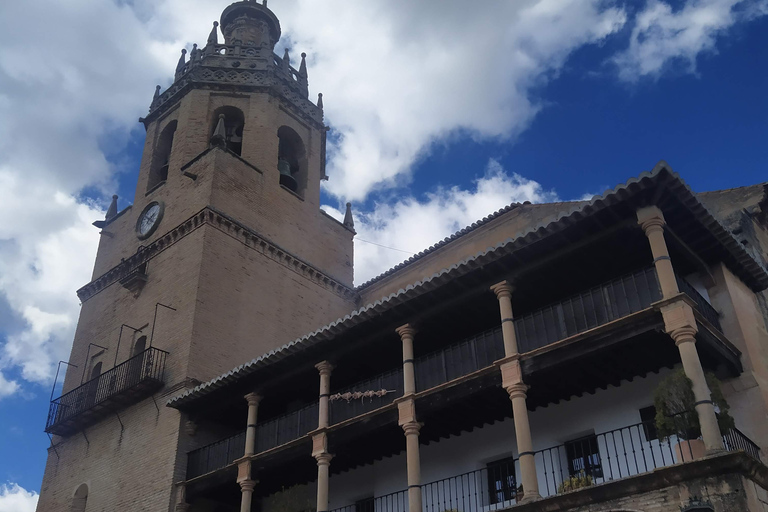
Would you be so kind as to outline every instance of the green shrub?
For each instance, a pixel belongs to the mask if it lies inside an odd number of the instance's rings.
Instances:
[[[590,486],[593,484],[593,480],[591,476],[586,474],[582,470],[579,474],[572,476],[568,479],[563,481],[558,487],[558,493],[566,492]]]

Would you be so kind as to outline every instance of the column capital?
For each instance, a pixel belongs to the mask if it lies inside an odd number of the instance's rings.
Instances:
[[[489,288],[496,294],[497,299],[506,298],[511,298],[512,293],[515,288],[506,280],[494,285]]]
[[[239,482],[240,488],[241,486],[241,491],[245,492],[250,491],[251,493],[254,489],[257,482],[255,480],[247,479],[249,480],[244,480]]]
[[[408,338],[413,339],[414,335],[415,335],[416,331],[411,324],[405,324],[395,329],[398,335],[403,339]]]
[[[662,230],[666,224],[666,222],[662,212],[657,206],[646,206],[648,207],[638,208],[637,213],[638,223],[647,235],[655,231]]]
[[[329,466],[331,461],[332,460],[334,456],[331,454],[327,452],[323,452],[315,455],[314,456],[317,462],[318,466],[322,465]]]
[[[259,394],[255,392],[252,392],[247,394],[244,397],[246,401],[247,401],[249,406],[258,406],[263,397]]]
[[[668,333],[674,341],[676,346],[678,346],[683,343],[690,342],[696,343],[695,336],[697,332],[696,328],[692,326],[685,326],[673,330]]]
[[[401,425],[404,431],[406,436],[413,435],[418,435],[423,424],[415,421],[411,421]]]
[[[525,384],[522,382],[510,385],[505,388],[509,395],[510,399],[521,398],[527,398],[527,390],[530,388]]]
[[[326,360],[316,364],[315,367],[319,372],[321,376],[330,376],[332,371],[334,367],[330,362]]]

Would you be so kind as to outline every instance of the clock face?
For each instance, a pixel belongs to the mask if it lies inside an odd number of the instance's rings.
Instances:
[[[144,239],[150,236],[156,229],[162,217],[163,211],[163,205],[157,202],[153,202],[146,207],[139,217],[136,227],[137,234],[140,239]]]

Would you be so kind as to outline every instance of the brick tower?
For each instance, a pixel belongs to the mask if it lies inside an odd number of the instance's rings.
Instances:
[[[171,87],[161,93],[159,85],[147,117],[140,120],[147,130],[134,204],[118,213],[115,197],[104,221],[95,222],[102,235],[91,282],[78,291],[82,309],[65,380],[62,396],[52,402],[46,429],[53,437],[37,510],[47,512],[118,510],[131,511],[172,511],[177,501],[175,483],[181,478],[195,424],[164,405],[168,395],[212,378],[346,314],[356,306],[352,282],[352,222],[339,223],[320,210],[320,181],[325,179],[326,132],[320,94],[316,104],[308,99],[308,79],[304,53],[298,70],[291,66],[288,50],[281,58],[273,52],[282,32],[277,18],[264,4],[242,0],[227,7],[202,48],[194,46],[188,58],[184,49]]]

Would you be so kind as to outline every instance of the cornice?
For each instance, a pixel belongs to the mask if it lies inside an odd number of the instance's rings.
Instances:
[[[290,253],[241,223],[211,207],[206,207],[161,237],[146,246],[140,246],[136,253],[78,290],[77,295],[83,303],[114,283],[118,282],[129,274],[203,225],[208,225],[229,235],[274,261],[321,287],[353,302],[358,299],[358,294],[351,288]]]

